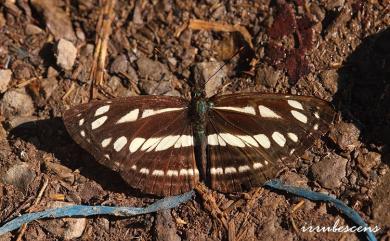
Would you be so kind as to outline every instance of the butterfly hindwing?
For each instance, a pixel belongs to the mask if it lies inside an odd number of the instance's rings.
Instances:
[[[121,173],[122,177],[133,187],[149,193],[161,195],[172,195],[190,190],[196,181],[197,173],[195,162],[192,134],[192,127],[189,121],[187,111],[188,101],[178,97],[150,96],[137,96],[104,101],[93,101],[87,104],[83,104],[66,111],[64,115],[64,122],[69,133],[78,144],[89,152],[101,163]]]
[[[213,105],[208,113],[209,118],[207,126],[208,132],[208,152],[211,186],[218,190],[225,192],[230,190],[241,191],[247,189],[244,187],[261,184],[268,179],[273,177],[284,163],[294,160],[313,144],[314,140],[327,131],[334,116],[334,112],[328,103],[314,97],[294,96],[289,96],[270,94],[247,93],[243,94],[234,94],[214,97],[210,100]]]

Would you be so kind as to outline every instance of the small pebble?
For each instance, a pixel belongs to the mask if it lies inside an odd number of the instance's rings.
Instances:
[[[47,220],[43,221],[43,220],[39,221],[43,227],[45,229],[51,233],[55,236],[63,240],[71,240],[79,238],[83,233],[86,226],[87,222],[86,218],[63,218],[59,219]],[[46,208],[48,209],[53,208],[57,208],[69,206],[73,205],[76,203],[56,201],[51,201],[53,202],[49,202]]]
[[[206,83],[205,90],[206,94],[206,98],[214,95],[221,91],[221,88],[223,81],[226,77],[226,73],[225,68],[220,69],[223,64],[223,62],[201,62],[203,63],[198,63],[194,69],[194,71],[195,81],[199,81],[196,79],[199,78],[203,79]]]
[[[14,165],[10,168],[7,171],[2,180],[5,183],[10,184],[14,186],[20,190],[20,191],[25,192],[27,191],[30,184],[34,179],[36,175],[32,168],[28,163],[22,162]]]
[[[331,189],[340,187],[342,183],[342,179],[346,177],[346,167],[348,160],[342,157],[335,154],[331,154],[327,156],[320,161],[312,165],[311,172],[315,180],[317,181],[325,188]]]
[[[360,145],[359,139],[360,133],[360,131],[354,124],[350,123],[341,122],[337,124],[331,129],[329,136],[332,141],[342,149],[342,150],[351,152],[353,150],[358,146]]]
[[[75,62],[77,55],[77,50],[73,43],[65,39],[60,39],[57,44],[56,48],[56,52],[57,64],[59,66],[65,70],[71,70]]]
[[[125,73],[127,72],[129,63],[125,55],[120,55],[116,57],[112,63],[110,68],[110,72],[113,73],[117,74],[118,73]]]
[[[34,35],[38,34],[43,33],[45,32],[40,28],[37,26],[33,24],[27,24],[25,29],[25,33],[28,35]]]
[[[3,113],[4,117],[8,118],[11,116],[17,115],[22,116],[30,116],[32,115],[34,111],[34,107],[33,102],[31,98],[26,92],[24,88],[20,88],[22,89],[13,89],[8,91],[4,94],[3,98],[0,103],[1,109],[2,114]]]
[[[8,69],[1,69],[0,72],[0,93],[4,93],[8,88],[7,88],[9,83],[10,83],[12,75],[12,71]]]

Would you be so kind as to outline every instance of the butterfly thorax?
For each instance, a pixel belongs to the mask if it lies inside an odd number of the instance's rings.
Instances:
[[[189,112],[193,114],[192,115],[194,135],[195,148],[195,152],[197,163],[198,168],[200,172],[200,176],[203,180],[207,181],[207,160],[206,149],[207,145],[206,138],[206,133],[207,119],[208,113],[211,103],[208,102],[204,90],[201,88],[195,88],[193,92],[192,100],[191,105],[192,110]]]

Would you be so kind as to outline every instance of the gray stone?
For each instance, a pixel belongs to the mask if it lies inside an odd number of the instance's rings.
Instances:
[[[340,187],[342,183],[342,179],[346,177],[346,167],[348,160],[342,157],[335,154],[330,154],[322,159],[322,160],[312,165],[311,172],[315,180],[317,181],[325,188],[331,189]]]
[[[204,80],[206,84],[205,88],[206,96],[209,97],[214,95],[218,93],[221,89],[221,88],[223,81],[226,77],[227,72],[226,74],[225,68],[220,69],[221,67],[224,63],[222,62],[204,62],[196,64],[196,65],[194,69],[194,75],[195,81],[198,81],[202,79]]]
[[[4,93],[8,88],[7,88],[9,83],[11,80],[12,75],[12,71],[8,69],[1,69],[0,72],[0,93]]]
[[[45,32],[40,28],[37,26],[33,24],[27,24],[25,29],[25,33],[28,35],[34,35],[38,34],[43,33]]]
[[[125,55],[120,55],[116,57],[112,63],[110,68],[110,72],[113,73],[117,74],[118,73],[126,73],[127,71],[129,62],[128,61]]]
[[[65,70],[71,70],[73,66],[77,56],[77,49],[73,44],[73,43],[65,39],[60,39],[57,44],[56,49],[57,65],[64,69]]]
[[[64,240],[70,240],[78,238],[83,234],[87,222],[86,218],[62,218],[58,219],[43,221],[39,221],[45,229],[57,237]],[[47,207],[48,209],[53,208],[57,208],[69,206],[74,205],[75,203],[55,201],[48,203]]]
[[[34,179],[36,175],[29,164],[23,162],[16,164],[8,169],[6,173],[2,179],[3,182],[14,186],[23,192],[26,192],[30,184]]]
[[[2,113],[3,113],[6,118],[8,118],[13,115],[26,116],[31,116],[34,111],[34,107],[33,102],[31,98],[26,92],[24,88],[20,88],[22,89],[13,89],[6,92],[3,97],[0,104]]]

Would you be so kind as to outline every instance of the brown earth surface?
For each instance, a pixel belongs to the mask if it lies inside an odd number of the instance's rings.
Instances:
[[[389,170],[390,150],[390,4],[388,0],[267,1],[171,0],[155,1],[139,0],[97,1],[5,0],[0,3],[0,199],[0,224],[24,213],[72,204],[124,206],[146,206],[158,198],[133,191],[114,171],[100,165],[68,136],[61,118],[65,110],[75,105],[88,102],[90,98],[103,99],[144,94],[183,96],[189,99],[193,66],[201,62],[204,76],[211,76],[225,61],[226,65],[208,82],[208,93],[256,91],[263,93],[280,93],[315,96],[331,102],[338,115],[331,130],[300,158],[295,168],[283,172],[279,178],[290,184],[333,195],[357,211],[371,227],[381,227],[376,235],[379,240],[390,240],[390,175]],[[247,193],[223,194],[207,189],[203,194],[172,210],[127,218],[103,216],[73,219],[43,220],[30,223],[25,232],[19,230],[0,236],[0,240],[76,240],[365,240],[364,234],[348,233],[317,233],[303,232],[301,226],[332,226],[338,220],[341,225],[355,225],[331,205],[311,201],[269,189],[258,188]],[[36,202],[39,192],[47,183],[40,201]],[[239,54],[231,58],[239,50]]]

